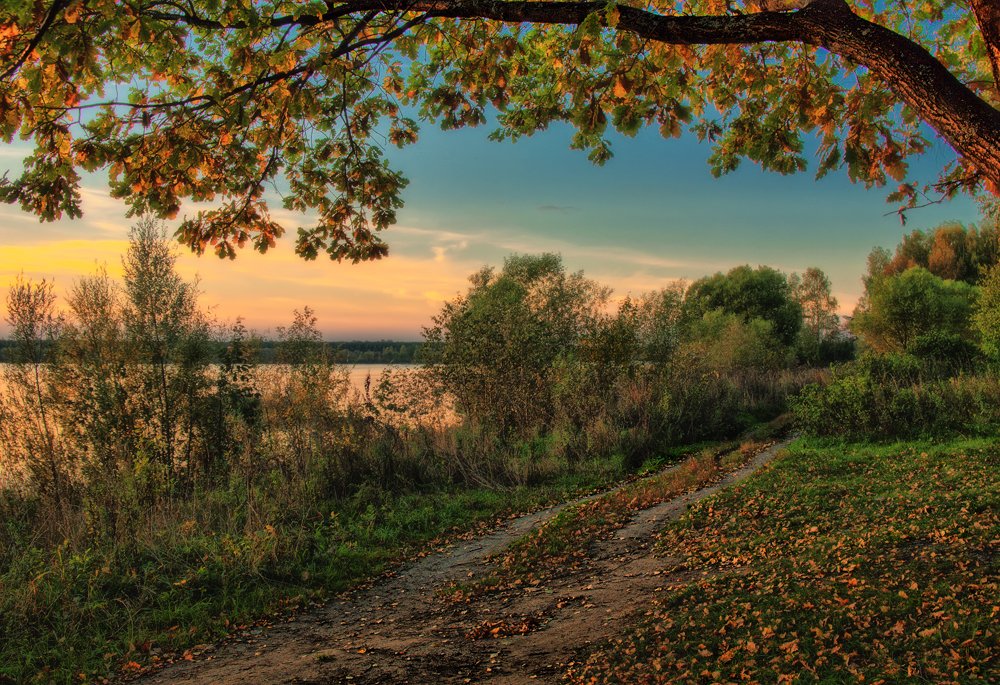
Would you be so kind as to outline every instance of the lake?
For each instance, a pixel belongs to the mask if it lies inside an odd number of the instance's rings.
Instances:
[[[366,378],[371,377],[373,384],[377,381],[379,377],[386,369],[399,370],[409,370],[422,368],[420,364],[358,364],[356,365],[339,365],[339,369],[348,368],[348,381],[352,389],[363,393]],[[7,364],[0,363],[0,390],[4,389],[5,368]],[[271,365],[262,365],[257,368],[265,370]]]
[[[376,383],[379,377],[385,369],[400,370],[420,369],[422,365],[416,364],[358,364],[350,367],[348,378],[352,389],[356,389],[360,391],[364,390],[365,379],[370,376],[372,383]]]

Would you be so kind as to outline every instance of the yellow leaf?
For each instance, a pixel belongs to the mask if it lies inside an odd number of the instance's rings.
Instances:
[[[64,11],[64,20],[69,24],[76,24],[82,11],[82,3],[77,2],[73,4]]]
[[[626,97],[631,89],[631,82],[626,78],[622,76],[618,76],[615,81],[613,92],[615,97],[622,98]]]
[[[611,28],[615,28],[619,24],[620,18],[620,11],[616,5],[605,12],[605,25]]]

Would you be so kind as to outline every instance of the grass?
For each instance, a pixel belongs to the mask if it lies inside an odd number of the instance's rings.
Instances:
[[[550,521],[520,538],[492,557],[493,569],[488,575],[451,587],[449,594],[454,601],[464,601],[476,595],[540,583],[553,574],[563,574],[576,563],[587,556],[588,550],[593,543],[627,524],[637,512],[709,484],[728,472],[739,468],[770,443],[746,442],[741,445],[730,443],[703,448],[674,467],[635,481],[603,495],[568,507]]]
[[[584,662],[571,666],[566,678],[573,683],[726,682],[986,682],[996,675],[998,600],[998,537],[1000,533],[1000,444],[983,440],[945,443],[899,443],[889,446],[847,445],[800,441],[763,472],[696,505],[661,536],[660,552],[684,560],[675,570],[675,584],[651,599],[643,620],[623,637],[596,650]]]
[[[391,564],[440,543],[443,538],[489,526],[501,517],[589,491],[618,475],[597,466],[563,476],[546,484],[507,491],[481,489],[441,490],[399,496],[360,491],[353,499],[338,502],[307,520],[297,518],[241,528],[211,518],[179,516],[129,540],[98,537],[76,550],[64,545],[49,553],[25,540],[23,549],[0,552],[0,682],[87,682],[132,673],[183,654],[186,649],[214,640],[237,627],[319,599],[379,575]],[[200,512],[223,508],[205,500],[223,493],[208,494],[198,504]]]

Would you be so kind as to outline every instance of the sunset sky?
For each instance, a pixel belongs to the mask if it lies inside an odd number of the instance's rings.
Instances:
[[[865,257],[874,245],[892,247],[906,230],[932,227],[945,220],[978,221],[975,203],[966,199],[913,212],[905,230],[883,200],[887,191],[852,185],[841,172],[816,183],[811,173],[788,177],[764,173],[749,164],[723,179],[713,179],[705,162],[710,150],[688,134],[680,140],[664,140],[650,130],[633,139],[614,138],[615,158],[601,169],[590,164],[583,153],[568,149],[569,129],[556,128],[514,144],[488,142],[488,128],[444,132],[425,126],[418,144],[388,154],[410,179],[397,226],[385,233],[391,257],[375,263],[304,262],[292,253],[292,238],[303,219],[289,212],[275,212],[289,233],[277,248],[264,257],[247,249],[234,262],[182,253],[179,263],[183,275],[200,277],[203,304],[223,322],[242,316],[249,326],[265,336],[290,319],[293,309],[312,306],[327,339],[415,339],[444,301],[465,289],[467,276],[484,264],[500,264],[509,253],[560,252],[568,269],[578,270],[614,288],[617,297],[661,287],[676,279],[692,279],[741,264],[768,264],[787,272],[818,266],[829,275],[843,312],[850,312],[860,292]],[[12,206],[0,204],[0,298],[18,271],[33,278],[54,277],[59,293],[102,263],[117,275],[129,224],[123,204],[110,198],[100,176],[85,181],[84,219],[46,224]],[[0,167],[18,175],[25,146],[0,146]],[[953,155],[939,147],[918,163],[933,168]]]

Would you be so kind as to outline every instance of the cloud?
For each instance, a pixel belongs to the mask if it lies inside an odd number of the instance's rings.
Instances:
[[[537,210],[543,212],[570,213],[579,211],[579,207],[568,205],[561,205],[545,204],[537,207]]]
[[[23,160],[31,151],[29,146],[23,145],[0,145],[0,160],[16,160],[17,164],[21,164]]]
[[[389,236],[399,236],[416,237],[429,242],[466,242],[470,240],[481,240],[486,238],[487,234],[481,231],[469,232],[460,232],[406,225],[396,225],[387,230]]]

